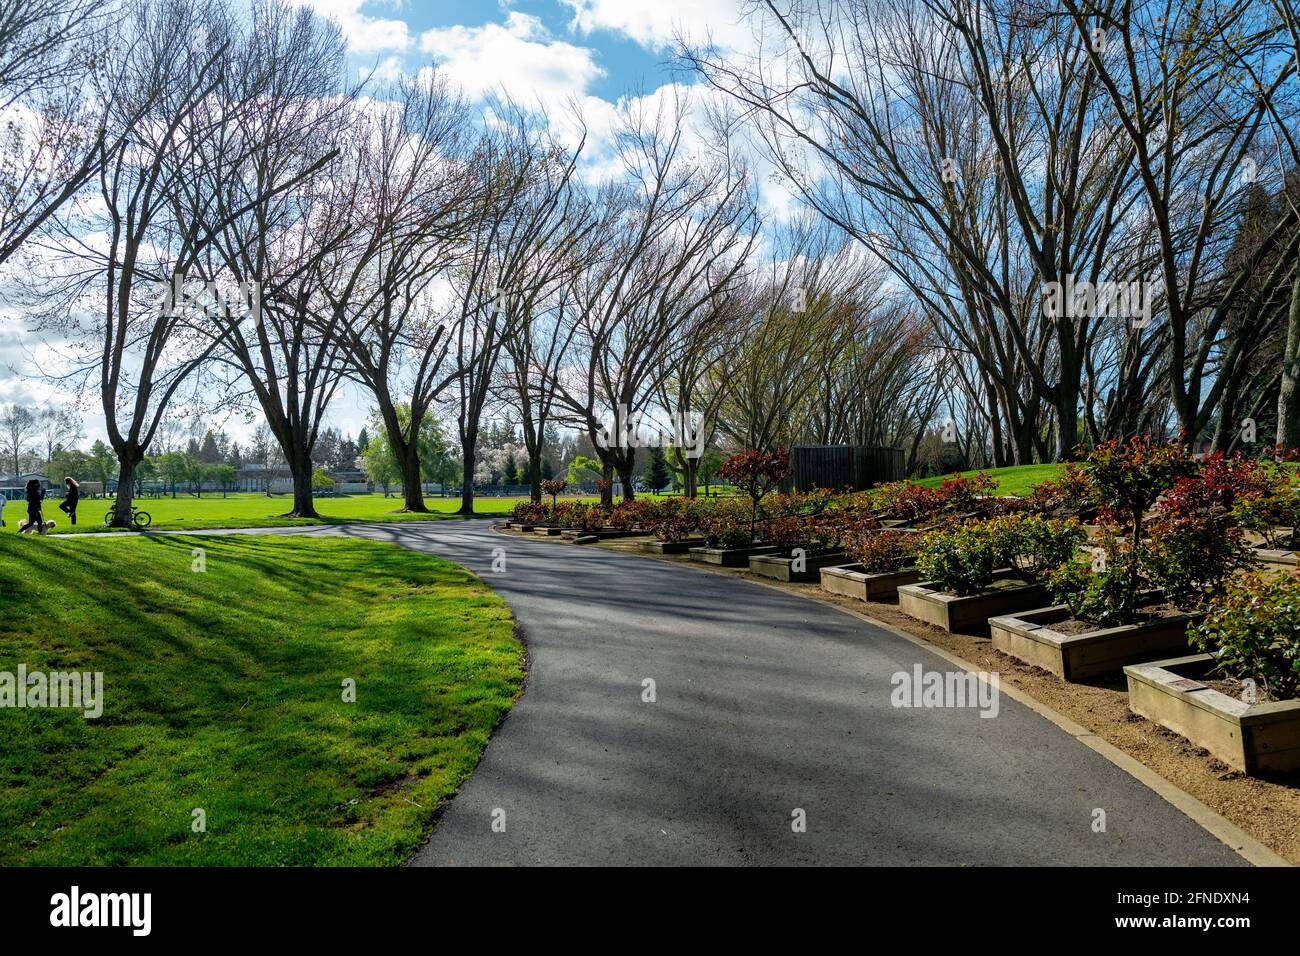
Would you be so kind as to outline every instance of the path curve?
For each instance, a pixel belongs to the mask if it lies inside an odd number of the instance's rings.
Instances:
[[[894,673],[954,670],[939,656],[831,606],[715,573],[615,552],[522,539],[495,533],[485,520],[299,528],[292,532],[358,535],[445,557],[477,572],[510,603],[522,626],[532,662],[527,689],[412,864],[518,865],[523,864],[1246,865],[1241,857],[1151,790],[1038,714],[1002,695],[996,718],[983,718],[975,708],[911,709],[891,706]],[[644,680],[654,680],[655,703],[643,702]],[[1097,809],[1105,810],[1105,833],[1093,832]],[[806,832],[791,827],[797,809],[806,815]]]

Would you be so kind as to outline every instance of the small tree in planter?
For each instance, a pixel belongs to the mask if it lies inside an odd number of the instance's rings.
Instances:
[[[551,505],[550,512],[553,518],[556,514],[557,500],[558,496],[566,490],[568,482],[564,479],[558,478],[543,480],[540,486],[543,494],[551,497]]]
[[[1190,641],[1199,651],[1211,653],[1221,671],[1237,679],[1252,679],[1263,686],[1271,697],[1278,700],[1295,699],[1300,693],[1300,580],[1293,576],[1250,573],[1227,584],[1225,591],[1210,602],[1206,618],[1190,632]]]
[[[1049,586],[1055,600],[1067,606],[1076,618],[1108,626],[1133,624],[1151,589],[1159,591],[1167,602],[1183,611],[1195,610],[1204,600],[1220,590],[1231,575],[1251,562],[1251,551],[1233,515],[1236,503],[1258,486],[1255,464],[1243,459],[1212,455],[1196,473],[1175,478],[1165,490],[1157,490],[1170,473],[1187,469],[1174,455],[1152,472],[1142,475],[1143,463],[1136,460],[1131,470],[1140,473],[1128,483],[1128,542],[1120,541],[1117,535],[1122,526],[1108,527],[1099,539],[1103,554],[1098,558],[1068,562],[1054,573]],[[1135,521],[1132,510],[1143,500],[1153,500],[1155,514],[1148,529],[1140,514]],[[1110,481],[1107,506],[1114,513],[1123,499],[1113,491],[1117,482]],[[1135,459],[1150,453],[1149,442],[1136,450]],[[1113,462],[1113,471],[1124,472],[1127,466]]]
[[[749,537],[752,544],[756,532],[759,506],[763,498],[791,474],[788,457],[782,448],[767,455],[754,449],[731,456],[719,470],[722,477],[743,490],[750,499],[750,518]]]
[[[1103,553],[1100,558],[1074,558],[1060,565],[1048,578],[1048,589],[1054,603],[1065,605],[1074,618],[1107,627],[1132,623],[1141,602],[1141,588],[1133,586],[1141,571],[1132,549],[1120,543],[1113,528],[1104,528],[1097,542]]]
[[[1122,623],[1129,623],[1135,614],[1143,584],[1145,534],[1144,517],[1162,494],[1179,480],[1195,474],[1197,465],[1181,442],[1159,442],[1148,436],[1137,436],[1124,441],[1115,439],[1102,443],[1089,453],[1082,466],[1082,472],[1095,490],[1096,497],[1103,510],[1103,518],[1119,522],[1120,529],[1128,531],[1127,555],[1121,556],[1119,542],[1113,542],[1114,555],[1107,554],[1104,565],[1096,570],[1108,576],[1100,592],[1119,598],[1108,616],[1118,615]],[[1122,578],[1114,568],[1115,560],[1122,566]]]
[[[1083,473],[1095,490],[1099,501],[1106,510],[1129,529],[1135,544],[1142,541],[1144,515],[1167,489],[1180,479],[1195,475],[1197,468],[1185,445],[1178,442],[1157,442],[1149,436],[1136,436],[1126,442],[1116,439],[1104,442],[1089,453],[1082,466]]]

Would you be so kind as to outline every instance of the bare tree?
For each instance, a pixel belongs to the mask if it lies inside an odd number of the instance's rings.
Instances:
[[[112,28],[116,4],[95,0],[11,0],[0,6],[0,116],[7,118],[0,140],[0,264],[6,261],[88,182],[124,134],[121,112],[110,130],[111,117],[105,107],[112,90],[108,51],[114,49]]]
[[[345,168],[355,171],[356,187],[349,191],[352,239],[323,276],[319,286],[328,304],[328,320],[346,356],[347,376],[370,390],[403,474],[405,511],[424,512],[419,451],[420,431],[433,405],[456,378],[448,364],[451,340],[434,286],[452,265],[455,247],[479,209],[474,197],[478,183],[468,107],[440,75],[430,72],[399,84],[390,100],[356,108],[342,156]]]
[[[140,3],[131,10],[130,41],[114,70],[112,111],[127,133],[99,172],[99,202],[85,205],[60,220],[60,239],[45,246],[55,278],[44,287],[50,294],[38,321],[80,343],[84,360],[72,374],[97,378],[108,438],[121,464],[113,523],[129,527],[135,473],[170,406],[186,386],[195,402],[212,401],[194,379],[221,342],[197,329],[212,304],[191,298],[185,285],[225,223],[247,211],[255,199],[222,210],[211,192],[193,200],[192,186],[203,178],[203,164],[238,112],[237,102],[216,109],[209,98],[220,96],[229,51],[237,44],[237,28],[223,10],[183,0]],[[262,184],[264,191],[289,191],[297,181]],[[178,54],[174,40],[178,35],[200,39]],[[225,160],[238,167],[239,157],[227,155]],[[103,242],[85,241],[99,231]]]
[[[12,474],[17,475],[20,471],[21,458],[28,447],[30,441],[36,436],[38,429],[37,416],[27,407],[14,403],[5,408],[0,414],[0,437],[3,441],[3,447],[6,457],[12,464]]]
[[[225,72],[223,92],[241,107],[212,144],[200,178],[188,189],[188,202],[198,205],[215,195],[217,216],[225,224],[198,264],[198,275],[215,286],[247,290],[247,294],[223,295],[211,313],[210,334],[222,343],[214,355],[246,385],[281,449],[293,477],[293,507],[287,516],[314,517],[313,462],[319,429],[344,372],[335,314],[319,288],[332,260],[346,245],[352,221],[347,211],[356,181],[336,168],[314,172],[333,155],[356,92],[344,84],[345,49],[338,27],[303,9],[273,0],[253,5],[251,30],[233,54],[234,69]],[[283,191],[279,185],[296,180],[301,186]]]
[[[587,432],[601,459],[606,482],[619,475],[625,499],[632,499],[638,420],[649,409],[673,363],[664,361],[666,351],[682,342],[681,332],[702,307],[740,279],[755,238],[755,214],[748,175],[730,156],[696,157],[688,155],[682,141],[685,103],[680,99],[655,113],[645,110],[628,114],[620,137],[623,163],[631,185],[606,189],[600,200],[609,211],[605,224],[590,235],[597,249],[583,256],[590,265],[571,282],[579,347],[573,363],[560,376],[558,396],[567,417]],[[609,484],[602,495],[605,506],[612,505]]]
[[[574,251],[593,227],[571,185],[583,143],[569,151],[558,146],[547,128],[516,106],[494,111],[506,121],[482,143],[475,169],[482,179],[477,196],[480,212],[474,217],[451,281],[457,297],[453,313],[455,377],[459,400],[457,421],[463,469],[461,514],[474,514],[475,454],[484,407],[493,388],[499,359],[513,337],[530,324],[530,317],[575,267]]]
[[[44,454],[45,466],[48,470],[52,463],[55,452],[68,449],[71,445],[83,437],[80,417],[74,410],[48,407],[39,412],[38,418],[40,443]]]

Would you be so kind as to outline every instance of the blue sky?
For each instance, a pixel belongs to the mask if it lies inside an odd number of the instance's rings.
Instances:
[[[437,61],[473,93],[487,85],[503,84],[519,97],[536,87],[544,96],[565,87],[573,95],[590,96],[613,102],[630,90],[649,91],[673,79],[666,65],[674,32],[679,29],[694,37],[712,36],[740,41],[740,0],[505,0],[498,2],[463,0],[299,0],[340,23],[356,61],[410,71]]]
[[[522,0],[506,5],[478,0],[454,0],[450,2],[410,2],[396,8],[383,2],[362,4],[359,12],[404,21],[408,26],[417,47],[402,56],[412,64],[425,65],[431,58],[418,48],[418,38],[427,31],[457,27],[478,28],[490,25],[506,28],[510,12],[535,18],[551,38],[550,43],[565,42],[591,51],[592,60],[604,72],[590,83],[586,92],[612,102],[630,89],[656,87],[669,78],[665,72],[666,50],[654,52],[620,31],[600,28],[584,36],[576,27],[574,8],[552,0]],[[374,62],[380,57],[358,55],[358,60]],[[327,3],[317,7],[327,11]]]

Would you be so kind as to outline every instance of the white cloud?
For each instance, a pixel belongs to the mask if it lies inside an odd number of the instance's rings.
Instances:
[[[390,82],[398,80],[402,74],[402,59],[396,55],[387,57],[373,67],[373,75],[375,79],[384,82]],[[367,66],[359,67],[359,71],[362,76],[372,75],[372,68]]]
[[[367,0],[300,0],[325,17],[335,20],[340,24],[349,52],[356,54],[376,53],[386,50],[405,50],[410,46],[411,38],[407,24],[401,20],[375,17],[361,12],[361,8],[368,5]]]
[[[420,48],[434,58],[445,73],[475,97],[502,90],[525,103],[559,104],[571,97],[581,98],[590,85],[606,73],[596,62],[594,50],[553,39],[536,17],[512,10],[503,24],[487,24],[480,27],[455,26],[430,30],[421,35]]]
[[[747,48],[753,38],[738,0],[559,0],[573,11],[572,28],[586,36],[600,29],[622,34],[649,50],[658,51],[670,46],[678,32],[693,41],[702,42],[710,38],[720,46],[733,49]]]

